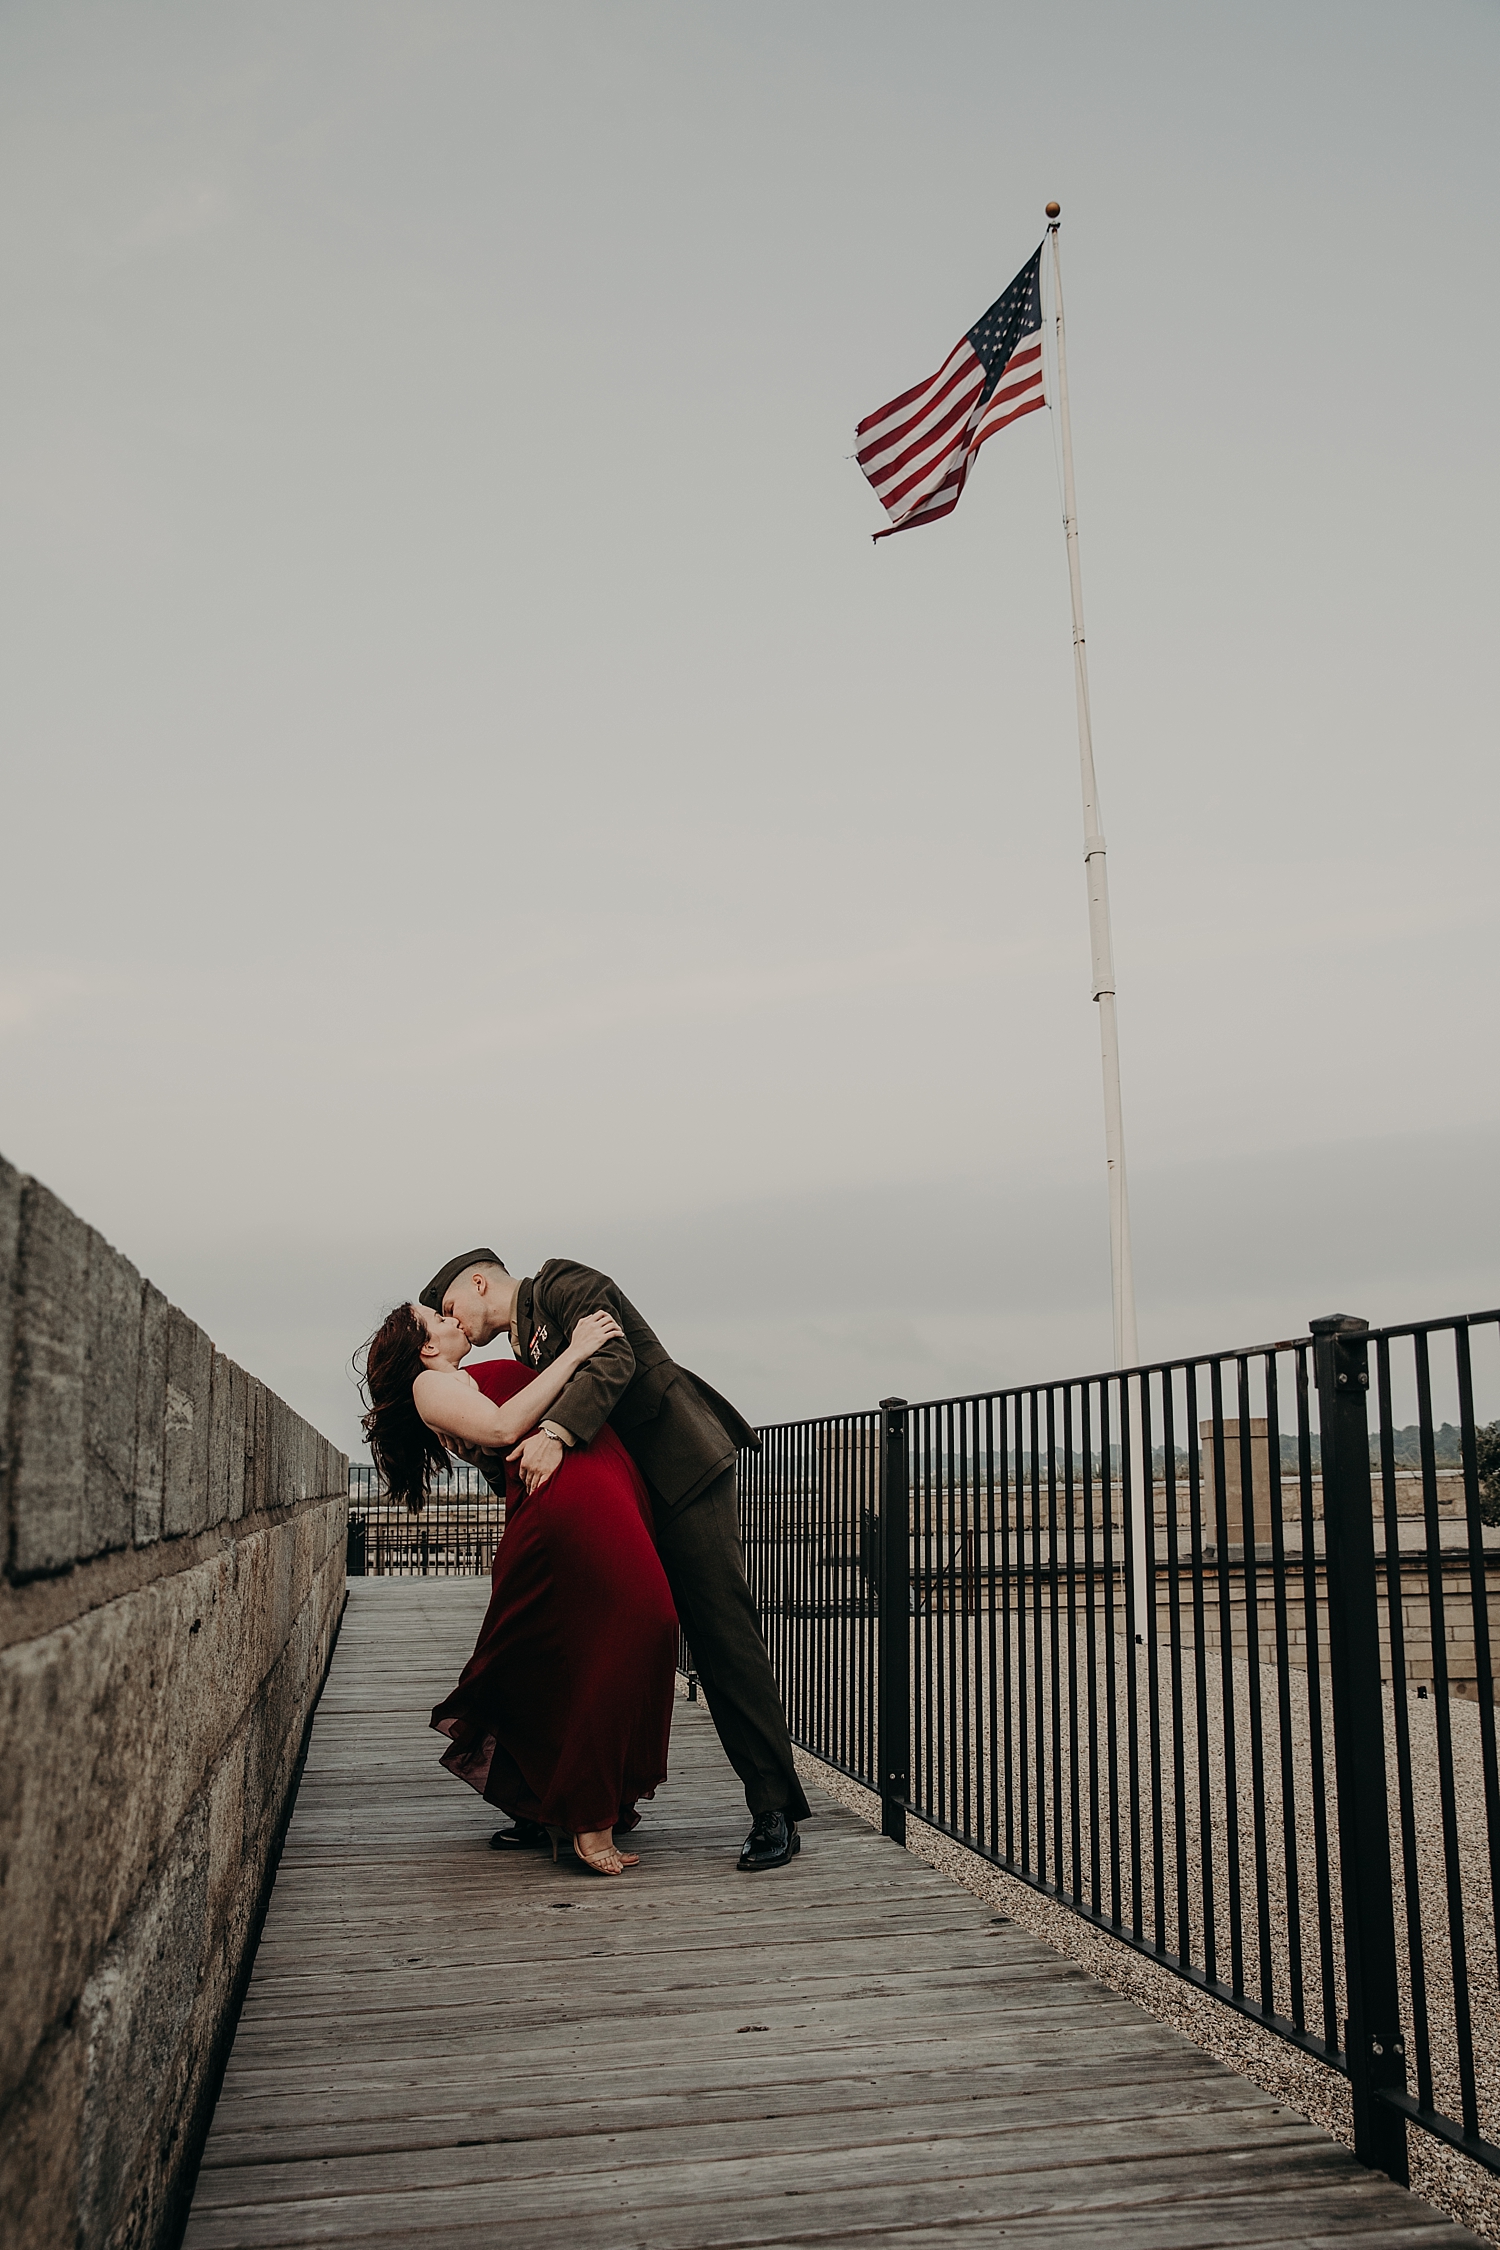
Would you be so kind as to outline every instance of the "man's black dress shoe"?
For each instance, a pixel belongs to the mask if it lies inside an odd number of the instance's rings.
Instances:
[[[491,1849],[503,1851],[550,1849],[552,1844],[545,1824],[518,1819],[512,1827],[495,1832],[491,1839]]]
[[[778,1809],[757,1813],[737,1863],[738,1871],[758,1872],[785,1866],[800,1849],[800,1837],[795,1822],[789,1821],[784,1811]]]

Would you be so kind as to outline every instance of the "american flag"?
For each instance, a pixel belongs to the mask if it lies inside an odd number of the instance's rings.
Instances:
[[[1004,292],[967,333],[932,378],[907,391],[857,425],[858,462],[892,522],[875,539],[947,516],[956,506],[978,447],[1001,428],[1046,404],[1041,358],[1040,246]]]

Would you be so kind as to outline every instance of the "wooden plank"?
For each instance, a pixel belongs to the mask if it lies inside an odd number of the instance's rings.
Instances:
[[[1006,2005],[1028,1984],[1057,1990],[1045,1963],[1033,1960],[1005,1961],[973,1941],[947,1936],[934,1941],[908,1935],[898,1966],[878,1967],[869,1944],[856,1936],[817,1947],[789,1946],[766,1975],[751,1975],[755,1956],[738,1947],[623,1952],[608,1944],[564,1943],[541,1963],[487,1950],[462,1965],[403,1963],[274,1971],[249,1999],[243,2020],[323,2012],[331,2002],[350,2009],[442,2007],[472,2000],[476,1968],[504,1979],[506,2005],[525,2006],[531,1998],[564,1997],[575,1989],[583,1963],[590,1995],[632,1995],[645,2007],[653,1994],[724,1992],[745,1986],[809,1996],[854,1986],[868,1992],[873,1974],[905,1991],[921,1990],[941,2005],[941,1995],[953,1989],[989,1993],[996,2005]],[[1086,1985],[1086,1973],[1079,1970],[1073,1982]],[[889,1961],[889,1940],[880,1949]]]
[[[830,2114],[847,2121],[863,2110],[882,2114],[984,2101],[1004,2105],[1007,2122],[1031,2124],[1045,2117],[1111,2119],[1147,2108],[1253,2104],[1261,2098],[1246,2082],[1187,2067],[1175,2055],[1102,2080],[1081,2065],[1040,2073],[1028,2064],[977,2062],[964,2069],[885,2069],[866,2079],[826,2075],[826,2058],[818,2058],[816,2074],[788,2082],[774,2060],[763,2078],[709,2089],[687,2085],[663,2093],[653,2071],[651,2094],[640,2094],[580,2069],[566,2083],[525,2081],[498,2095],[487,2086],[476,2093],[471,2080],[324,2093],[312,2119],[305,2092],[239,2097],[230,2116],[218,2120],[206,2168],[312,2156],[453,2146],[475,2134],[501,2142],[543,2142],[606,2133],[625,2135],[683,2125],[689,2110],[696,2129],[754,2120],[757,2127]]]
[[[763,2101],[749,2117],[714,2119],[710,2135],[700,2108],[693,2119],[699,2146],[711,2144],[715,2161],[764,2158],[773,2123],[776,2161],[831,2155],[858,2165],[861,2151],[878,2155],[910,2145],[931,2165],[932,2150],[991,2136],[1004,2143],[1009,2169],[1041,2161],[1062,2137],[1087,2132],[1094,2161],[1135,2154],[1147,2130],[1156,2156],[1206,2150],[1222,2155],[1263,2148],[1269,2130],[1264,2105],[1242,2095],[1228,2100],[1213,2082],[1200,2081],[1197,2100],[1171,2103],[1115,2089],[1112,2098],[1096,2101],[1084,2087],[1048,2103],[964,2096],[951,2081],[922,2103],[874,2102],[858,2108],[765,2109]],[[328,2194],[410,2192],[503,2178],[508,2188],[529,2177],[554,2178],[562,2161],[572,2182],[620,2167],[676,2166],[682,2156],[684,2120],[679,2116],[654,2125],[609,2125],[564,2137],[515,2132],[410,2141],[398,2149],[381,2145],[316,2152],[300,2159],[264,2148],[201,2178],[199,2202],[203,2209]],[[1280,2130],[1294,2138],[1314,2130],[1284,2111]]]
[[[904,2002],[899,1993],[880,1989],[864,2000],[853,1996],[791,2003],[769,1995],[763,1985],[747,1985],[728,2006],[715,1994],[712,2007],[662,1996],[647,2004],[595,1995],[582,1977],[568,1997],[541,2001],[524,2011],[508,2008],[503,1998],[471,2007],[286,2024],[241,2023],[235,2046],[251,2062],[312,2052],[326,2054],[331,2064],[354,2055],[394,2059],[405,2053],[521,2053],[545,2044],[571,2028],[596,2027],[596,2036],[628,2037],[640,2056],[666,2048],[686,2032],[703,2042],[743,2036],[759,2024],[772,2042],[793,2042],[809,2034],[844,2043],[877,2033]],[[1109,2016],[1112,1998],[1078,1986],[1072,2007],[1059,2007],[1054,1996],[1005,2010],[1012,2040],[1095,2039],[1095,2024]],[[949,1991],[942,1996],[943,2020],[987,2019],[995,2013],[992,1996]]]
[[[392,2233],[424,2230],[449,2242],[524,2226],[528,2245],[557,2220],[587,2231],[587,2239],[660,2243],[675,2220],[688,2222],[676,2239],[705,2246],[822,2234],[846,2241],[895,2224],[925,2228],[986,2220],[1086,2214],[1106,2231],[1120,2209],[1214,2204],[1228,2193],[1259,2195],[1275,2182],[1310,2193],[1355,2169],[1350,2158],[1308,2127],[1305,2138],[1270,2149],[1260,2162],[1218,2162],[1208,2180],[1203,2149],[1115,2161],[1087,2159],[1077,2145],[1055,2148],[1051,2164],[1008,2165],[1004,2138],[910,2144],[893,2150],[819,2151],[796,2160],[794,2173],[773,2151],[754,2162],[706,2158],[578,2175],[570,2171],[408,2191],[333,2194],[284,2202],[253,2201],[193,2212],[184,2250],[254,2250],[301,2241],[325,2243],[383,2242]]]
[[[977,2245],[1109,2242],[1126,2250],[1367,2240],[1441,2250],[1474,2240],[1359,2168],[1324,2135],[824,1799],[797,1863],[772,1877],[740,1878],[733,1861],[747,1818],[702,1706],[677,1706],[670,1779],[644,1813],[641,1868],[614,1884],[544,1856],[490,1852],[496,1814],[442,1771],[426,1716],[466,1660],[487,1590],[463,1581],[355,1581],[190,2217],[185,2250],[299,2250],[303,2244],[486,2245],[519,2228],[530,2250],[639,2243],[660,2250],[853,2241],[931,2250],[935,2230]]]
[[[640,2083],[678,2087],[693,2100],[723,2088],[778,2083],[794,2086],[800,2076],[847,2073],[853,2055],[873,2073],[944,2066],[956,2073],[1016,2062],[1018,2044],[1009,2028],[980,2022],[975,2026],[914,2026],[907,2037],[891,2032],[852,2049],[836,2026],[827,2039],[808,2037],[794,2046],[749,2035],[708,2039],[685,2034],[650,2047],[636,2040],[603,2051],[592,2037],[551,2038],[524,2056],[503,2044],[436,2057],[415,2040],[407,2054],[376,2060],[358,2050],[341,2064],[336,2084],[342,2090],[405,2088],[420,2097],[456,2088],[467,2099],[476,2083],[494,2088],[497,2102],[510,2090],[533,2088],[555,2102]],[[1025,2042],[1020,2063],[1037,2081],[1083,2069],[1085,2054],[1100,2083],[1116,2083],[1171,2054],[1211,2068],[1199,2051],[1146,2022],[1150,2028],[1134,2037],[1117,2030],[1108,2040]],[[219,2114],[222,2121],[239,2102],[283,2092],[317,2093],[330,2083],[326,2054],[315,2053],[309,2058],[252,2065],[237,2055],[232,2059]]]
[[[393,1951],[415,1931],[442,1932],[445,1959],[533,1959],[542,1944],[555,1959],[559,1946],[606,1943],[617,1953],[689,1954],[773,1941],[791,1955],[846,1936],[849,1925],[847,1902],[828,1899],[802,1903],[793,1918],[782,1911],[719,1917],[707,1905],[662,1916],[654,1899],[637,1889],[628,1894],[635,1906],[610,1914],[581,1912],[564,1924],[549,1917],[589,1902],[543,1897],[526,1906],[508,1899],[503,1917],[455,1930],[452,1902],[423,1900],[408,1908],[366,1913],[354,1927],[340,1903],[323,1895],[281,1905],[267,1921],[263,1952],[305,1961],[307,1945],[317,1944],[321,1958],[335,1958],[341,1941],[355,1958],[369,1960],[372,1941],[390,1944]],[[998,1933],[966,1918],[950,1921],[942,1911],[915,1912],[911,1901],[873,1899],[864,1904],[859,1918],[862,1934],[887,1946],[940,1936],[994,1943]]]
[[[1072,2250],[1234,2250],[1274,2244],[1277,2250],[1346,2250],[1349,2243],[1374,2242],[1383,2250],[1447,2250],[1450,2244],[1493,2250],[1492,2245],[1462,2229],[1438,2236],[1429,2224],[1408,2225],[1371,2206],[1340,2208],[1347,2200],[1338,2188],[1225,2206],[1199,2201],[1178,2209],[1152,2205],[1138,2213],[1127,2209],[1083,2217],[1040,2215],[966,2218],[961,2214],[945,2214],[936,2231],[936,2241],[980,2250],[1049,2250],[1054,2243]],[[712,2235],[689,2218],[667,2215],[658,2234],[631,2233],[628,2220],[608,2238],[623,2250],[698,2250],[700,2245],[754,2243],[757,2250],[816,2243],[823,2250],[857,2244],[861,2250],[935,2250],[935,2230],[869,2229],[858,2234],[819,2225],[822,2214],[796,2201],[787,2203],[785,2232]],[[540,2250],[562,2250],[580,2238],[556,2221],[532,2226],[526,2239]],[[504,2212],[488,2229],[463,2229],[446,2238],[468,2250],[503,2239]],[[437,2237],[426,2232],[381,2236],[381,2250],[436,2250]],[[1304,2219],[1319,2231],[1302,2232]]]

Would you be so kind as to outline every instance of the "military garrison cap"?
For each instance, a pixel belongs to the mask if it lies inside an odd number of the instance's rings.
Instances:
[[[444,1295],[458,1275],[477,1264],[495,1264],[505,1270],[503,1262],[491,1248],[481,1247],[467,1252],[443,1265],[420,1294],[419,1302],[441,1315]]]

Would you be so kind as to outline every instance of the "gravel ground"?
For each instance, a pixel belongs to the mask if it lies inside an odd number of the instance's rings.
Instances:
[[[914,1820],[909,1823],[910,1849],[1265,2090],[1352,2146],[1349,2088],[1339,2075],[1085,1922],[1066,1907],[1005,1874],[965,1847]],[[1482,2121],[1494,2136],[1500,2088],[1500,2032],[1478,1715],[1472,1704],[1449,1705],[1459,1806],[1459,1841]],[[1444,1862],[1434,1746],[1435,1704],[1410,1698],[1406,1708],[1411,1731],[1418,1883],[1428,1940],[1428,2007],[1438,2105],[1457,2115],[1457,2087],[1445,2065],[1452,2034],[1452,1981],[1444,1974]],[[1413,2189],[1455,2220],[1500,2244],[1500,2181],[1415,2128],[1408,2135]],[[1303,1875],[1302,1922],[1310,2018],[1316,2014],[1316,1923],[1309,1894],[1316,1851],[1304,1792],[1299,1787],[1298,1850]],[[1280,1855],[1270,1853],[1272,1916],[1271,1966],[1276,2004],[1288,2014],[1287,1900]],[[1254,1934],[1255,1865],[1246,1856],[1253,1819],[1249,1783],[1240,1778],[1241,1873],[1250,1928],[1246,1931],[1246,1985],[1257,1989],[1258,1951]],[[873,1825],[880,1818],[876,1796],[816,1759],[797,1753],[803,1774]],[[1305,1775],[1310,1736],[1306,1699],[1298,1681],[1292,1709],[1291,1765]],[[1226,1790],[1221,1760],[1211,1755],[1215,1857],[1221,1857]],[[1267,1799],[1280,1810],[1274,1710],[1267,1707]],[[1203,1925],[1199,1902],[1189,1893],[1193,1958],[1202,1959]],[[1242,1725],[1249,1678],[1237,1663],[1234,1699]],[[1398,1856],[1398,1941],[1404,1959],[1405,1937]],[[1143,1775],[1143,1826],[1150,1835],[1149,1775]],[[1168,1881],[1168,1928],[1175,1932],[1175,1893]],[[1174,1837],[1167,1817],[1164,1858],[1171,1867]],[[1326,1767],[1332,1780],[1332,1745],[1325,1732]],[[1409,2041],[1408,2080],[1415,2091],[1416,2073]],[[1337,1863],[1329,1875],[1337,1914]],[[1387,1703],[1387,1732],[1394,1729],[1394,1711]],[[1220,1927],[1221,1958],[1227,1959],[1226,1938]]]

